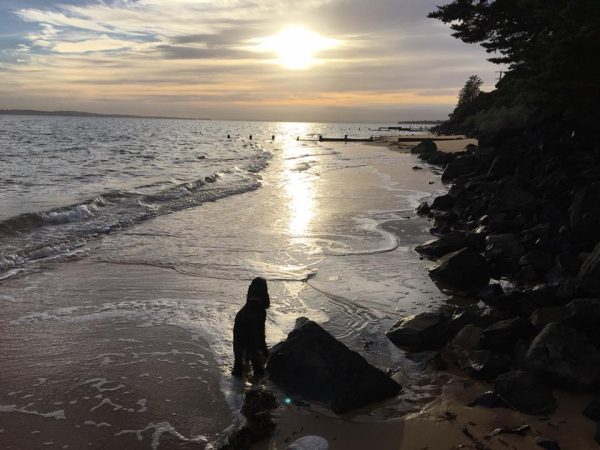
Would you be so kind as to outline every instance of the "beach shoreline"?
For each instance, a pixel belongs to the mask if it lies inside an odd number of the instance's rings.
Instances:
[[[101,236],[87,244],[76,258],[40,261],[32,272],[2,280],[4,311],[0,324],[7,338],[2,340],[0,351],[7,356],[0,370],[2,431],[0,445],[4,448],[52,447],[127,444],[128,448],[186,448],[193,445],[218,445],[218,438],[234,421],[247,385],[231,380],[231,326],[250,280],[257,275],[266,276],[273,301],[267,324],[267,342],[271,346],[284,338],[298,316],[309,316],[350,347],[360,351],[367,341],[374,341],[365,357],[378,366],[391,354],[398,360],[401,354],[382,334],[400,310],[406,312],[430,309],[444,297],[424,274],[424,264],[412,250],[426,232],[428,222],[412,213],[419,201],[444,191],[425,170],[413,171],[411,157],[376,147],[340,144],[297,143],[293,135],[288,142],[267,143],[264,148],[274,155],[261,175],[263,186],[257,190],[153,218],[122,231]],[[406,409],[401,398],[386,405],[393,410]]]
[[[454,357],[446,355],[445,360],[450,362],[450,368],[438,371],[429,369],[430,383],[439,392],[435,399],[400,417],[377,418],[377,404],[364,407],[359,411],[339,417],[318,407],[287,405],[280,405],[273,415],[276,428],[272,437],[253,446],[252,450],[283,450],[290,442],[305,435],[318,435],[328,440],[331,449],[357,450],[372,447],[376,441],[377,449],[386,450],[445,450],[451,448],[479,448],[492,450],[510,448],[535,450],[540,448],[536,441],[537,437],[543,437],[560,443],[562,449],[586,449],[595,447],[594,436],[596,425],[581,413],[593,397],[591,393],[574,393],[558,389],[554,390],[559,406],[553,413],[545,416],[531,416],[509,408],[487,408],[470,404],[483,393],[494,390],[494,383],[466,377],[452,361]],[[466,145],[478,143],[473,139],[437,141],[438,152],[453,153],[463,151]],[[415,143],[399,144],[396,137],[385,137],[369,145],[387,146],[393,151],[408,153]],[[398,378],[397,373],[394,379],[404,386],[416,380]],[[513,433],[505,430],[516,429],[523,426],[527,428],[521,433]],[[581,432],[573,433],[574,428]],[[415,163],[421,162],[415,158]]]

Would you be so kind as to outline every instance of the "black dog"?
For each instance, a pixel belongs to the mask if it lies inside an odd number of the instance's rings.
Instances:
[[[264,361],[268,355],[268,351],[265,340],[265,332],[266,310],[270,305],[270,300],[266,280],[260,277],[256,277],[251,283],[248,290],[246,303],[236,315],[234,324],[233,333],[234,366],[232,371],[232,375],[240,377],[243,373],[245,363],[250,362],[255,375],[262,375],[264,371]]]

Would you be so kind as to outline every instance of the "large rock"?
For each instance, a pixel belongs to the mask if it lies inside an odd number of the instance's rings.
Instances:
[[[437,151],[437,146],[433,140],[429,139],[425,139],[411,149],[411,153],[414,154],[429,156],[435,154]]]
[[[550,388],[538,379],[531,373],[523,371],[513,371],[500,375],[496,380],[494,388],[494,393],[500,397],[506,404],[515,409],[524,413],[532,415],[547,415],[552,413],[558,406],[557,402]]]
[[[508,274],[515,272],[519,267],[519,259],[523,256],[524,250],[515,234],[505,233],[504,234],[490,235],[486,237],[485,257],[493,266],[496,269],[497,275]]]
[[[532,314],[530,318],[530,322],[538,332],[542,330],[545,326],[552,322],[557,322],[561,320],[565,317],[565,311],[564,307],[555,306],[553,307],[542,307],[535,310]]]
[[[511,319],[502,320],[488,327],[483,330],[480,342],[480,347],[492,349],[497,351],[510,353],[514,347],[515,343],[520,339],[526,338],[532,334],[532,325],[524,318],[519,317]]]
[[[465,237],[464,233],[455,232],[451,232],[445,235],[444,235],[439,238],[428,241],[415,247],[416,252],[431,258],[438,258],[452,252],[459,250],[468,246],[467,238]]]
[[[456,333],[463,329],[466,326],[470,324],[485,328],[502,318],[498,316],[497,312],[487,307],[482,308],[477,305],[468,305],[454,311],[449,322],[449,329],[451,333]]]
[[[583,264],[580,269],[578,277],[581,283],[581,288],[591,294],[600,294],[600,243],[598,243],[590,255]]]
[[[444,171],[442,175],[442,180],[445,182],[450,181],[456,178],[464,176],[474,171],[478,167],[478,163],[477,158],[470,155],[462,155],[455,158],[449,162]]]
[[[528,191],[516,185],[506,186],[501,186],[499,185],[496,193],[491,203],[491,206],[504,211],[511,211],[522,208],[533,203],[537,199],[534,195]]]
[[[597,182],[589,186],[584,187],[575,193],[569,212],[571,229],[578,238],[586,242],[597,242],[600,238],[599,229],[600,231],[600,183]]]
[[[596,421],[600,421],[600,395],[596,395],[590,402],[586,407],[583,412],[583,414],[590,419]]]
[[[480,379],[491,379],[510,370],[511,361],[510,357],[504,354],[500,354],[486,350],[476,350],[467,352],[459,359],[459,365],[462,371],[472,377]]]
[[[477,349],[480,341],[482,330],[481,328],[472,324],[468,324],[461,329],[452,340],[450,346],[455,353],[462,354],[469,351]]]
[[[600,353],[582,333],[566,325],[554,322],[547,325],[533,340],[525,357],[526,364],[537,374],[554,384],[570,389],[591,389],[597,382],[600,375]]]
[[[563,317],[566,324],[586,334],[596,346],[600,344],[600,299],[584,298],[574,299],[565,306],[566,313]]]
[[[431,204],[431,209],[436,210],[444,211],[448,211],[455,205],[455,200],[452,196],[448,194],[444,194],[436,197],[433,201],[432,206]]]
[[[286,340],[281,342],[272,348],[266,369],[270,379],[285,391],[299,396],[309,401],[316,401],[324,403],[337,413],[342,413],[355,408],[393,396],[402,388],[384,373],[367,362],[363,357],[349,349],[314,322],[304,318],[297,319],[296,328],[290,332]]]
[[[386,334],[389,340],[397,346],[403,348],[408,348],[414,350],[436,349],[444,344],[448,337],[448,325],[449,317],[441,312],[426,312],[404,318],[398,321]]]
[[[453,289],[461,291],[473,292],[487,285],[490,279],[490,268],[485,258],[476,251],[468,248],[465,248],[460,250],[450,253],[439,259],[435,265],[429,270],[429,274],[432,279],[440,282]]]

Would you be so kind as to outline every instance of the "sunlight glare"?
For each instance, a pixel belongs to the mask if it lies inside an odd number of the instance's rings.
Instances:
[[[283,148],[285,161],[285,171],[284,173],[286,178],[285,189],[289,199],[288,203],[289,207],[289,217],[288,228],[290,235],[296,238],[304,236],[307,232],[314,217],[314,201],[313,186],[314,176],[303,170],[298,170],[299,165],[303,159],[302,155],[311,152],[307,148],[301,145],[294,139],[289,139],[285,144]],[[282,134],[290,136],[299,135],[305,135],[308,129],[307,124],[299,123],[281,123],[280,127]]]
[[[296,26],[294,27],[287,27],[277,34],[263,38],[259,47],[263,50],[275,53],[278,57],[278,63],[283,67],[294,70],[306,69],[315,64],[315,56],[317,52],[334,47],[337,41],[323,36],[304,27]]]

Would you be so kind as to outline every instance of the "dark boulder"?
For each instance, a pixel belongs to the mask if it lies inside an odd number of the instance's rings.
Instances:
[[[485,257],[490,263],[494,269],[494,273],[497,275],[510,274],[515,272],[519,267],[519,259],[524,255],[524,250],[518,238],[515,234],[505,233],[504,234],[490,235],[486,237],[485,246]]]
[[[314,322],[302,317],[297,320],[295,329],[290,332],[286,340],[281,342],[272,348],[266,369],[270,379],[284,391],[297,395],[309,401],[317,401],[326,404],[337,414],[396,395],[401,387],[384,373],[367,362],[363,357],[349,349]]]
[[[513,371],[499,375],[495,382],[494,389],[494,393],[500,397],[506,404],[513,408],[526,414],[535,415],[547,415],[552,413],[557,408],[558,404],[550,388],[538,379],[531,373],[523,371]]]
[[[470,324],[485,328],[500,320],[506,318],[499,311],[485,306],[483,307],[476,304],[472,305],[469,305],[456,309],[451,316],[449,323],[449,329],[451,333],[457,333],[464,327]]]
[[[459,354],[477,349],[481,337],[482,329],[479,327],[472,324],[468,324],[461,329],[452,340],[450,344],[450,348],[454,353]]]
[[[519,263],[522,266],[530,266],[533,270],[539,274],[543,274],[552,268],[554,262],[552,256],[549,254],[540,250],[531,250],[524,255],[520,258]]]
[[[576,237],[585,242],[594,243],[600,241],[599,229],[600,231],[600,183],[597,182],[589,186],[584,187],[575,193],[572,203],[569,210],[571,228]]]
[[[433,201],[432,206],[431,204],[431,209],[436,210],[447,211],[451,209],[454,205],[455,201],[453,197],[448,194],[444,194],[436,197]]]
[[[432,258],[438,258],[451,252],[459,250],[468,246],[468,240],[464,233],[456,232],[451,232],[444,235],[439,238],[428,241],[415,247],[415,250],[422,255]]]
[[[526,355],[525,360],[528,367],[537,374],[552,383],[565,388],[577,390],[592,388],[597,382],[600,375],[600,353],[582,333],[566,325],[554,322],[547,325],[533,340]]]
[[[598,243],[591,254],[590,254],[581,267],[578,276],[581,284],[581,288],[592,295],[600,294],[600,243]]]
[[[557,441],[553,439],[541,436],[537,436],[535,441],[536,445],[547,450],[561,450],[561,448]]]
[[[465,248],[446,255],[439,259],[435,265],[429,271],[429,275],[434,281],[438,281],[453,289],[468,292],[474,292],[488,284],[490,277],[490,268],[485,258],[476,251],[468,248]]]
[[[492,162],[488,171],[488,174],[496,177],[497,178],[502,178],[515,172],[515,163],[514,159],[506,155],[502,154],[495,157]]]
[[[442,175],[442,181],[447,182],[466,175],[474,171],[478,167],[478,163],[477,158],[469,155],[463,155],[454,158],[453,160],[449,162],[444,171]]]
[[[547,325],[552,322],[557,322],[561,320],[565,317],[565,308],[558,306],[551,306],[549,307],[543,307],[536,309],[533,313],[530,318],[530,322],[536,330],[540,331]]]
[[[590,419],[596,421],[600,421],[600,395],[596,395],[586,407],[583,412],[583,414]]]
[[[513,185],[504,187],[498,186],[498,190],[491,203],[492,207],[505,211],[515,211],[533,203],[537,198],[530,192],[518,186]]]
[[[427,216],[430,212],[430,207],[428,203],[426,202],[421,202],[416,209],[417,214],[420,216]]]
[[[566,313],[563,317],[566,324],[584,333],[596,344],[600,344],[600,299],[584,298],[574,299],[565,306]]]
[[[411,149],[411,154],[426,155],[431,155],[437,152],[437,146],[433,140],[429,139],[425,139]]]
[[[429,163],[435,165],[445,165],[453,159],[453,154],[438,151],[434,153],[429,155],[422,154],[418,157],[425,160]]]
[[[566,251],[559,254],[557,258],[557,262],[560,268],[565,272],[572,276],[576,276],[581,268],[582,262],[579,258],[577,253],[570,251]]]
[[[446,341],[448,337],[448,325],[449,317],[445,314],[441,312],[426,312],[404,318],[398,321],[386,334],[389,340],[397,346],[403,348],[408,348],[414,350],[436,349],[443,345]]]
[[[526,338],[531,335],[533,331],[532,326],[527,320],[521,317],[517,317],[512,319],[502,320],[488,327],[483,330],[480,342],[480,346],[502,352],[510,353],[514,347],[515,343],[520,339]]]
[[[511,358],[504,354],[500,354],[487,350],[476,350],[467,352],[459,359],[459,366],[463,372],[474,378],[481,379],[492,379],[501,374],[509,371],[511,364]]]

